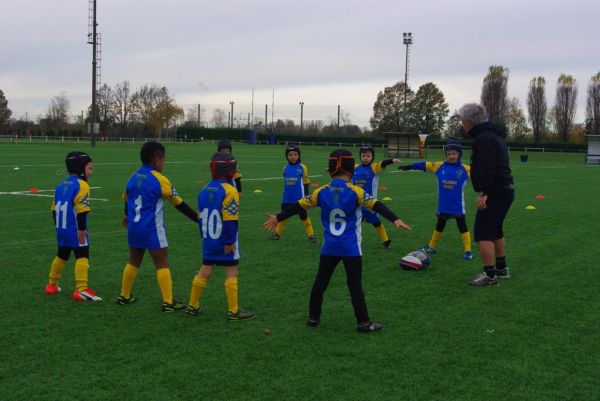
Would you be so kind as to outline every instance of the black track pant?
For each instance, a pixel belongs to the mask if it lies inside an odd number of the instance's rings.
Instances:
[[[466,221],[465,215],[458,215],[438,214],[437,218],[438,216],[436,227],[436,231],[443,232],[446,224],[447,220],[454,218],[455,219],[459,230],[461,234],[468,232],[468,229]]]
[[[324,294],[337,265],[342,260],[346,272],[347,284],[349,290],[356,319],[358,324],[370,321],[368,314],[364,293],[362,287],[362,256],[346,257],[321,255],[320,259],[318,272],[313,285],[310,298],[309,313],[309,317],[314,320],[320,320],[322,302]]]

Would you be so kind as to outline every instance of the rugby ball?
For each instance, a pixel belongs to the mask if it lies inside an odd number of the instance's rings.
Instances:
[[[411,270],[415,271],[417,270],[421,270],[425,267],[424,266],[420,259],[415,256],[409,255],[407,255],[400,259],[400,267],[405,270]]]
[[[416,257],[421,260],[422,263],[425,268],[431,264],[431,256],[424,251],[422,250],[415,250],[417,251],[410,252],[409,255],[412,256]]]

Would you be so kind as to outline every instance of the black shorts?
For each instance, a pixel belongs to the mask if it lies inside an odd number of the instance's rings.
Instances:
[[[478,209],[475,217],[474,232],[474,238],[475,242],[484,241],[494,241],[504,237],[503,230],[503,222],[514,199],[514,191],[510,190],[488,195],[485,209]]]
[[[233,260],[209,260],[203,259],[202,264],[208,266],[227,266],[225,267],[233,266],[237,266],[239,263],[239,259]]]

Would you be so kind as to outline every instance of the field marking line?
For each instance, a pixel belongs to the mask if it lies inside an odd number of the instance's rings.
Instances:
[[[244,182],[249,181],[257,181],[276,180],[281,180],[284,178],[281,176],[279,177],[274,177],[256,178],[251,178],[243,179]],[[310,178],[322,177],[324,175],[309,175],[309,179]]]
[[[53,198],[55,196],[53,195],[36,193],[32,193],[28,191],[9,191],[7,192],[0,192],[0,195],[13,195],[32,196],[45,197],[49,197]],[[91,200],[102,201],[107,203],[108,199],[100,198],[88,198]],[[37,191],[39,192],[54,192],[54,190],[42,189]],[[92,189],[99,189],[102,187],[89,187]]]

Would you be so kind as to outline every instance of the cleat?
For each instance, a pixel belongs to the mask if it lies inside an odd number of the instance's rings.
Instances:
[[[238,311],[234,312],[229,311],[227,317],[227,319],[231,321],[248,320],[252,319],[256,317],[256,313],[252,311],[247,311],[240,308]]]
[[[184,304],[174,299],[172,303],[163,302],[162,305],[162,312],[164,312],[168,313],[177,311],[182,310],[187,306]]]
[[[192,316],[199,315],[201,311],[200,312],[200,308],[196,308],[190,305],[187,305],[184,310],[184,313],[188,316]]]
[[[383,242],[383,249],[386,250],[390,250],[391,248],[391,240],[386,240],[388,241]]]
[[[383,329],[383,325],[372,321],[366,323],[360,324],[357,327],[357,331],[363,333],[367,333],[371,332],[380,331]]]
[[[436,249],[428,246],[429,245],[424,246],[421,250],[429,254],[434,254],[436,253]]]
[[[472,252],[465,252],[464,255],[464,260],[471,260],[473,259],[473,255]]]
[[[72,299],[79,302],[84,302],[88,301],[92,302],[97,301],[102,301],[102,298],[96,295],[95,291],[92,290],[88,288],[85,289],[81,291],[77,290],[74,291]]]
[[[60,287],[56,284],[47,284],[45,288],[45,292],[47,296],[55,295],[60,292],[61,292],[61,287]]]
[[[308,237],[308,241],[311,243],[317,243],[318,241],[317,237],[315,236],[317,235],[312,235]]]
[[[119,295],[116,300],[116,304],[121,305],[131,304],[137,301],[137,298],[136,298],[132,295],[128,298],[123,297],[125,296]]]
[[[497,285],[498,283],[497,276],[495,275],[492,277],[490,277],[484,272],[472,280],[466,282],[467,285],[472,286],[490,286]]]
[[[506,279],[511,277],[510,271],[508,267],[507,267],[503,269],[495,269],[495,273],[497,277],[502,279]]]
[[[308,318],[306,324],[310,327],[316,327],[320,324],[320,320],[318,319]]]
[[[273,232],[269,238],[271,240],[278,240],[280,239],[280,235],[274,232]]]

